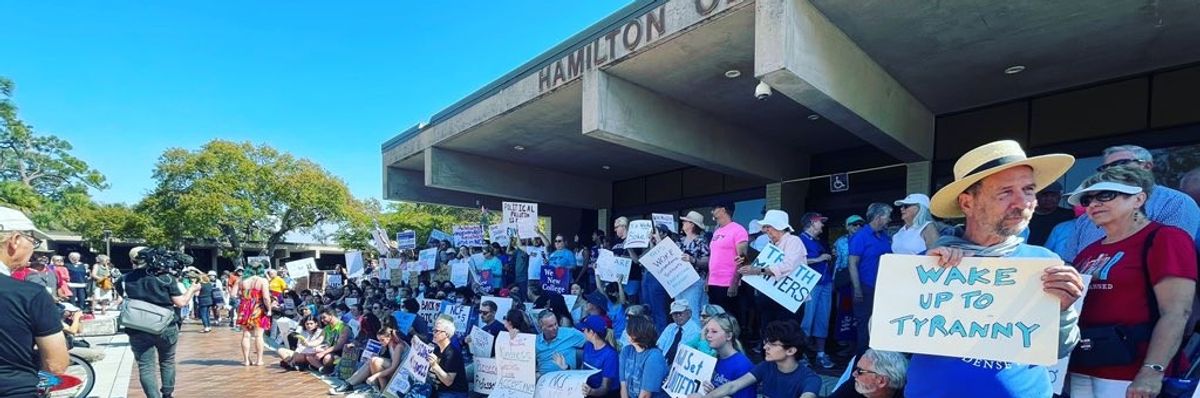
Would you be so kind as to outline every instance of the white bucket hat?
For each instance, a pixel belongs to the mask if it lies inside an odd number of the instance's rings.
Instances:
[[[760,233],[762,225],[761,226],[760,220],[756,219],[754,219],[749,222],[748,227],[749,233],[753,234],[754,233]]]
[[[1113,191],[1130,195],[1134,195],[1143,192],[1142,187],[1133,186],[1115,182],[1103,181],[1105,182],[1099,182],[1085,188],[1081,187],[1074,192],[1071,193],[1067,200],[1070,205],[1077,206],[1081,205],[1080,201],[1083,196],[1090,192]]]
[[[910,194],[903,199],[895,201],[894,206],[909,205],[918,204],[925,208],[929,208],[930,202],[929,197],[924,194],[918,193]]]
[[[1051,154],[1032,157],[1028,157],[1017,142],[1010,140],[1004,140],[982,145],[962,155],[956,162],[953,169],[955,180],[936,192],[931,200],[930,209],[934,215],[944,218],[955,218],[964,216],[957,201],[958,196],[975,183],[989,176],[1014,167],[1025,166],[1033,168],[1035,186],[1039,190],[1048,186],[1062,176],[1074,164],[1074,157],[1066,154]]]
[[[788,230],[793,230],[789,223],[789,216],[787,212],[780,210],[768,210],[762,219],[759,223],[763,226],[769,226],[781,231]]]

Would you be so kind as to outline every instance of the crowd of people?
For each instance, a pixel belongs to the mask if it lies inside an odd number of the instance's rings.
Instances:
[[[221,275],[190,270],[161,296],[180,309],[180,319],[197,318],[205,333],[224,323],[242,334],[242,364],[256,367],[277,360],[283,369],[309,371],[341,381],[327,393],[369,396],[382,392],[401,366],[413,337],[434,346],[428,380],[412,393],[444,397],[474,397],[474,360],[461,323],[449,316],[416,317],[427,298],[473,309],[468,326],[496,335],[535,334],[537,375],[568,369],[597,369],[581,390],[587,397],[666,397],[662,386],[678,353],[686,346],[718,359],[712,376],[693,397],[1047,397],[1053,395],[1048,367],[871,349],[868,325],[874,306],[881,257],[888,253],[938,256],[940,265],[954,267],[965,257],[1041,257],[1062,259],[1066,264],[1046,269],[1042,289],[1059,302],[1058,358],[1071,357],[1069,382],[1062,394],[1074,397],[1155,397],[1172,389],[1172,380],[1194,378],[1184,345],[1193,333],[1200,209],[1197,198],[1156,182],[1150,152],[1135,146],[1111,147],[1103,153],[1103,166],[1070,193],[1058,181],[1075,161],[1068,155],[1027,156],[1015,142],[1003,141],[982,146],[964,154],[954,166],[954,179],[930,197],[920,193],[871,205],[830,229],[829,218],[811,210],[794,221],[787,212],[773,208],[745,226],[733,221],[734,204],[715,203],[708,218],[693,210],[679,218],[680,228],[655,224],[649,248],[669,238],[702,278],[673,296],[638,261],[648,248],[625,248],[631,218],[615,218],[611,234],[598,230],[585,238],[561,234],[460,248],[447,241],[430,241],[438,254],[434,269],[393,277],[381,259],[368,259],[360,278],[339,265],[324,285],[305,288],[282,267],[273,269],[252,263]],[[6,285],[24,279],[45,289],[0,287],[36,298],[21,305],[77,300],[91,281],[94,301],[74,301],[102,312],[128,291],[131,274],[122,279],[106,258],[90,269],[78,266],[78,255],[26,263],[19,257],[0,253]],[[803,265],[822,275],[799,311],[791,311],[742,281],[749,276],[784,277]],[[595,272],[602,250],[633,260],[626,282],[605,282]],[[569,274],[569,292],[546,291],[536,271],[547,265]],[[45,359],[47,337],[62,330],[39,321],[24,346],[36,345]],[[830,390],[818,374],[849,358],[846,380]],[[34,238],[4,225],[6,253],[25,248]],[[783,261],[766,268],[750,264],[769,243],[783,252]],[[456,286],[451,279],[451,262],[470,260],[470,284]],[[36,369],[31,354],[23,354],[0,371],[18,373]],[[387,257],[416,262],[417,253],[393,248]],[[368,360],[359,360],[372,339],[383,348]],[[513,301],[505,314],[491,297]],[[164,369],[162,396],[171,396]],[[277,358],[267,361],[263,354],[272,348]],[[1060,207],[1063,197],[1074,210]]]

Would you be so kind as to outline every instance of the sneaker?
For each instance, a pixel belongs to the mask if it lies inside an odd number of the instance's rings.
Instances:
[[[285,371],[293,371],[297,369],[288,362],[289,361],[281,360],[279,364]]]
[[[811,363],[807,355],[808,354],[804,354],[801,359],[800,362],[801,365],[810,368],[812,368]]]
[[[347,383],[344,383],[339,386],[335,388],[330,388],[328,392],[330,396],[331,395],[344,395],[351,392],[357,389],[353,386],[352,386]]]
[[[828,356],[823,353],[819,353],[817,356],[817,363],[824,369],[831,369],[835,366],[833,362]]]

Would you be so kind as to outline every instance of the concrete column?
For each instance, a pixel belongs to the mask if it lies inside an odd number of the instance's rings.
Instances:
[[[566,206],[582,208],[603,208],[609,206],[612,196],[611,183],[537,167],[515,164],[499,160],[435,147],[425,150],[425,185],[429,187]]]
[[[765,200],[767,209],[780,209],[782,201],[782,183],[773,183],[771,184],[767,184],[765,188],[766,195]]]
[[[931,161],[922,161],[920,162],[906,163],[907,175],[906,189],[907,193],[922,193],[930,196],[932,182]]]
[[[807,0],[757,0],[755,24],[755,75],[774,89],[902,161],[918,161],[931,159],[933,152],[934,115],[822,14]]]
[[[753,133],[722,121],[687,105],[600,70],[591,70],[583,75],[583,115],[582,132],[586,135],[681,162],[729,174],[779,181],[797,176],[798,163],[780,159],[794,159],[798,154],[780,145],[773,145],[767,140],[755,140]]]

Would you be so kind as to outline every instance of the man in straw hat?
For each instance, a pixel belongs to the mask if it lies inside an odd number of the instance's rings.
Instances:
[[[998,257],[1059,257],[1046,248],[1025,244],[1017,235],[1027,227],[1036,206],[1036,193],[1063,175],[1075,161],[1071,155],[1059,154],[1028,157],[1015,141],[1000,141],[981,146],[964,154],[954,165],[955,180],[937,192],[931,200],[931,210],[935,215],[945,218],[965,217],[965,231],[962,237],[944,236],[928,254],[941,257],[938,264],[954,267],[965,256]],[[1047,369],[1041,366],[919,354],[914,354],[911,361],[905,395],[916,397],[1051,397],[1051,381]],[[1079,273],[1068,264],[1047,268],[1043,277],[1043,291],[1059,299],[1060,313],[1058,358],[1066,357],[1079,339],[1077,323],[1078,316],[1070,306],[1082,296],[1083,286]]]
[[[10,278],[11,272],[26,267],[33,252],[41,242],[30,233],[36,229],[31,220],[19,211],[0,206],[0,314],[5,314],[0,326],[0,358],[4,358],[0,365],[0,396],[35,396],[39,379],[37,370],[46,370],[56,373],[64,372],[68,362],[68,349],[62,330],[62,314],[48,292],[39,285]]]

